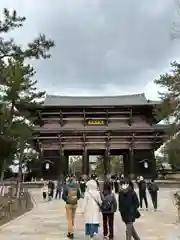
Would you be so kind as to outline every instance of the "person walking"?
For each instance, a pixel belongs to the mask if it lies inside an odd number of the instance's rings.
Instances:
[[[140,240],[140,238],[133,225],[136,219],[140,217],[140,214],[138,210],[139,206],[139,201],[136,192],[130,187],[129,182],[128,180],[124,179],[124,181],[122,184],[121,189],[119,193],[118,201],[119,209],[122,219],[126,226],[126,240],[132,240],[132,236],[134,239],[135,240]]]
[[[74,225],[75,215],[77,207],[78,201],[79,200],[81,196],[81,192],[77,184],[76,179],[72,178],[69,178],[69,181],[66,185],[63,190],[62,198],[65,202],[66,204],[65,206],[66,210],[66,214],[68,225],[68,232],[67,236],[69,239],[73,239],[74,237]]]
[[[43,200],[46,200],[47,199],[48,191],[48,186],[46,182],[43,183],[42,192]]]
[[[102,202],[101,198],[100,193],[98,190],[98,188],[96,180],[92,179],[88,181],[86,185],[87,187],[84,197],[82,209],[83,209],[85,225],[85,235],[90,237],[92,239],[98,232],[98,231],[100,224],[100,219],[101,215],[100,208]]]
[[[51,201],[54,195],[54,190],[55,186],[53,181],[50,180],[48,183],[48,200]]]
[[[139,196],[140,206],[142,209],[143,199],[145,204],[146,210],[148,210],[148,204],[146,191],[147,187],[146,183],[143,177],[144,176],[140,176],[138,183],[139,192]]]
[[[158,186],[153,179],[152,179],[150,183],[148,185],[148,190],[151,197],[152,202],[155,212],[157,209],[157,201],[159,188]]]
[[[104,239],[108,239],[109,236],[109,240],[113,240],[114,238],[114,213],[116,212],[117,208],[117,202],[114,194],[112,191],[112,186],[110,182],[108,182],[104,184],[104,188],[102,194],[102,202],[101,209],[103,217],[103,229]],[[109,233],[108,231],[109,228]]]
[[[86,183],[84,179],[81,179],[80,182],[81,196],[83,199],[84,197],[84,196],[86,189]]]
[[[114,182],[115,193],[117,194],[119,192],[120,182],[119,177],[116,177],[115,181]]]
[[[60,179],[57,181],[56,188],[56,193],[55,197],[57,200],[58,196],[60,200],[61,196],[62,188],[62,183]]]

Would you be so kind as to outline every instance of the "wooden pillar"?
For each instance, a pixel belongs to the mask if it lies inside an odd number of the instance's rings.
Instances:
[[[104,169],[104,176],[107,176],[111,171],[110,166],[110,162],[109,151],[110,150],[106,149],[104,155],[103,161]]]
[[[89,175],[89,157],[86,146],[85,146],[83,150],[82,163],[82,174],[85,175]]]
[[[111,169],[110,158],[110,152],[109,148],[106,148],[105,150],[103,162],[104,166],[104,176],[106,176],[111,173]]]
[[[43,160],[44,162],[43,155],[43,150],[42,145],[39,141],[38,139],[39,150],[39,154],[40,164],[40,178],[44,178],[44,170],[43,172],[44,168],[44,165]]]
[[[60,110],[60,119],[59,124],[60,122],[60,127],[63,127],[64,123],[63,118],[63,113],[61,109]]]
[[[125,152],[123,155],[123,163],[124,167],[123,165],[124,169],[124,176],[127,177],[128,177],[129,173],[129,152]]]
[[[62,176],[63,174],[64,176],[68,174],[68,163],[67,158],[68,157],[64,156],[64,149],[62,137],[62,134],[60,134],[59,137],[59,153],[60,157],[59,162],[60,160],[59,166],[58,177],[61,178]]]
[[[154,149],[153,149],[151,150],[150,151],[151,156],[150,160],[151,164],[150,163],[151,169],[151,175],[152,179],[156,179],[157,175],[156,165],[156,161],[154,153]]]
[[[135,134],[133,133],[131,141],[129,148],[129,177],[131,180],[134,179],[135,175],[134,168],[134,142]]]
[[[132,109],[130,109],[129,120],[129,126],[131,126],[133,121],[133,116]]]
[[[131,180],[134,179],[135,175],[134,170],[134,150],[132,146],[129,150],[129,177]]]
[[[69,155],[65,154],[60,158],[62,158],[63,164],[63,175],[64,177],[68,175],[69,171]]]
[[[104,160],[103,158],[104,162],[103,160],[104,166],[104,174],[105,176],[109,174],[110,172],[111,174],[111,171],[110,166],[111,168],[110,161],[110,143],[109,145],[110,135],[108,131],[106,139],[106,147],[104,155]]]

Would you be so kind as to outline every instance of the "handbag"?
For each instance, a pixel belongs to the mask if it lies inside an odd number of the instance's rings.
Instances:
[[[141,217],[141,215],[138,209],[137,208],[135,215],[136,220],[137,219]]]

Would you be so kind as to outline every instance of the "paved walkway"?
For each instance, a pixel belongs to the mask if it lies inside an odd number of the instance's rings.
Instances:
[[[20,217],[1,227],[0,228],[0,239],[7,240],[28,240],[32,239],[37,240],[66,240],[66,233],[67,229],[66,222],[64,206],[63,202],[58,200],[54,200],[51,202],[42,202],[39,190],[33,190],[32,194],[36,200],[36,204],[33,210],[25,215]],[[176,213],[175,209],[173,205],[173,201],[172,194],[175,190],[171,189],[160,189],[160,204],[159,209],[156,213],[152,210],[152,206],[149,207],[149,211],[141,211],[142,216],[135,224],[136,228],[140,235],[142,240],[176,240],[180,239],[180,224],[176,223]],[[75,238],[81,240],[86,239],[84,235],[84,228],[83,217],[80,209],[81,201],[77,212],[76,223],[76,231]],[[119,213],[116,213],[115,222],[115,232],[117,240],[125,240],[124,225],[120,218]]]

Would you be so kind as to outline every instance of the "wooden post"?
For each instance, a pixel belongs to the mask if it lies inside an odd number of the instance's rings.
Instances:
[[[129,149],[129,177],[131,180],[134,179],[135,174],[134,171],[134,138],[135,134],[133,134],[131,143]]]
[[[85,175],[89,175],[89,158],[86,146],[84,146],[83,150],[82,165],[82,174]]]
[[[83,111],[83,116],[84,128],[87,124],[86,119],[86,112],[84,108]]]
[[[62,174],[65,175],[69,174],[68,173],[68,169],[69,163],[67,161],[66,157],[64,155],[64,147],[62,141],[62,134],[59,135],[60,147],[60,157],[59,172],[59,176],[60,178]]]
[[[44,178],[43,173],[43,150],[42,143],[39,142],[39,139],[37,139],[39,147],[39,153],[40,167],[40,178]]]
[[[87,175],[89,175],[89,158],[87,150],[86,137],[85,133],[83,133],[83,150],[82,165],[82,174]]]
[[[111,172],[110,157],[110,147],[109,143],[110,137],[109,131],[107,134],[106,143],[106,147],[104,157],[104,175],[106,176]]]

